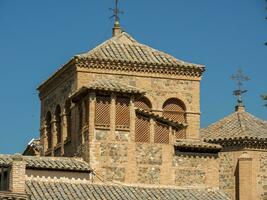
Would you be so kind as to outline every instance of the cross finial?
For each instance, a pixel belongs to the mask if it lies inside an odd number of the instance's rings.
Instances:
[[[119,0],[115,0],[115,8],[111,9],[113,12],[113,14],[112,19],[114,16],[115,20],[115,24],[117,22],[119,22],[120,18],[119,19],[119,14],[123,14],[123,12],[119,10],[118,6]]]
[[[118,7],[119,0],[115,0],[115,8],[112,9],[112,8],[109,9],[113,11],[113,16],[112,14],[111,18],[115,18],[115,21],[113,29],[113,36],[115,36],[121,33],[120,25],[119,21],[120,19],[119,15],[125,13],[121,11],[120,10]]]
[[[242,70],[240,69],[239,69],[236,74],[232,75],[231,78],[233,80],[237,82],[237,89],[233,91],[233,95],[237,97],[238,106],[243,106],[242,95],[243,94],[247,92],[247,90],[244,90],[243,87],[243,82],[250,80],[250,78],[244,74]]]

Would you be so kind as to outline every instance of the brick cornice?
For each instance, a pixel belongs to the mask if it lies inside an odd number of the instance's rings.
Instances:
[[[203,72],[205,71],[205,67],[194,66],[180,65],[163,64],[147,63],[140,62],[124,61],[114,61],[95,59],[90,58],[90,59],[76,57],[76,59],[77,67],[86,68],[107,69],[109,70],[134,72],[145,73],[153,73],[171,75],[179,75],[186,76],[201,77]]]

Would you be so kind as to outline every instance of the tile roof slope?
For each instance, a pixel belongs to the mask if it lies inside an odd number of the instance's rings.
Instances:
[[[169,118],[164,117],[150,111],[145,110],[140,108],[135,108],[136,113],[149,117],[153,117],[158,120],[162,122],[166,123],[172,126],[178,128],[185,127],[189,126],[185,123],[181,123],[173,120]]]
[[[90,51],[76,56],[75,57],[79,58],[97,60],[117,61],[150,64],[165,65],[178,66],[182,66],[202,68],[204,71],[204,66],[190,63],[179,60],[172,56],[161,51],[159,51],[148,46],[143,44],[141,44],[134,39],[126,32],[122,32],[120,35],[114,36],[110,39],[101,44]]]
[[[101,79],[93,82],[88,85],[84,86],[85,88],[90,89],[96,90],[113,91],[120,92],[135,93],[137,94],[146,93],[140,89],[133,86],[127,85],[112,79]]]
[[[30,196],[29,200],[37,200],[42,199],[47,200],[51,200],[55,199],[60,200],[71,200],[75,199],[84,200],[126,200],[141,200],[145,199],[156,200],[162,199],[167,200],[174,200],[178,199],[185,200],[229,200],[224,193],[218,190],[214,189],[186,189],[164,188],[147,188],[128,186],[102,185],[86,183],[78,183],[56,182],[43,181],[31,180],[27,180],[26,183],[26,193]]]
[[[262,120],[245,111],[237,111],[219,121],[212,124],[206,128],[201,129],[201,137],[207,140],[230,139],[246,138],[257,139],[267,139],[267,121]]]
[[[186,139],[180,139],[176,141],[175,146],[182,147],[187,147],[208,149],[216,149],[220,150],[222,147],[220,145],[216,144],[208,143],[200,140]]]
[[[46,169],[59,170],[76,171],[80,171],[89,172],[90,170],[89,164],[79,158],[56,157],[49,157],[29,156],[22,156],[26,163],[26,168]],[[12,162],[15,155],[8,155],[0,154],[0,166],[9,166]]]

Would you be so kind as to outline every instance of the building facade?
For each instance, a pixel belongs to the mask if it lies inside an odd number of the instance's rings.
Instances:
[[[138,42],[127,33],[122,31],[117,21],[113,29],[113,34],[111,38],[88,52],[75,56],[38,87],[41,104],[40,138],[31,142],[24,152],[24,156],[18,155],[0,155],[0,199],[141,199],[229,200],[267,200],[267,187],[267,122],[259,119],[246,112],[242,105],[238,105],[235,112],[228,117],[204,129],[200,129],[200,82],[205,69],[203,65],[188,63]]]

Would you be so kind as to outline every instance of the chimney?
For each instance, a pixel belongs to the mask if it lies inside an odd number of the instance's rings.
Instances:
[[[21,193],[25,194],[25,179],[26,163],[23,159],[23,156],[20,154],[15,154],[12,158],[13,160],[11,164],[11,167],[9,179],[9,188],[11,192],[16,193]]]
[[[244,152],[238,159],[238,176],[237,194],[237,199],[240,200],[249,200],[253,199],[252,196],[252,159],[248,153],[246,152]]]

